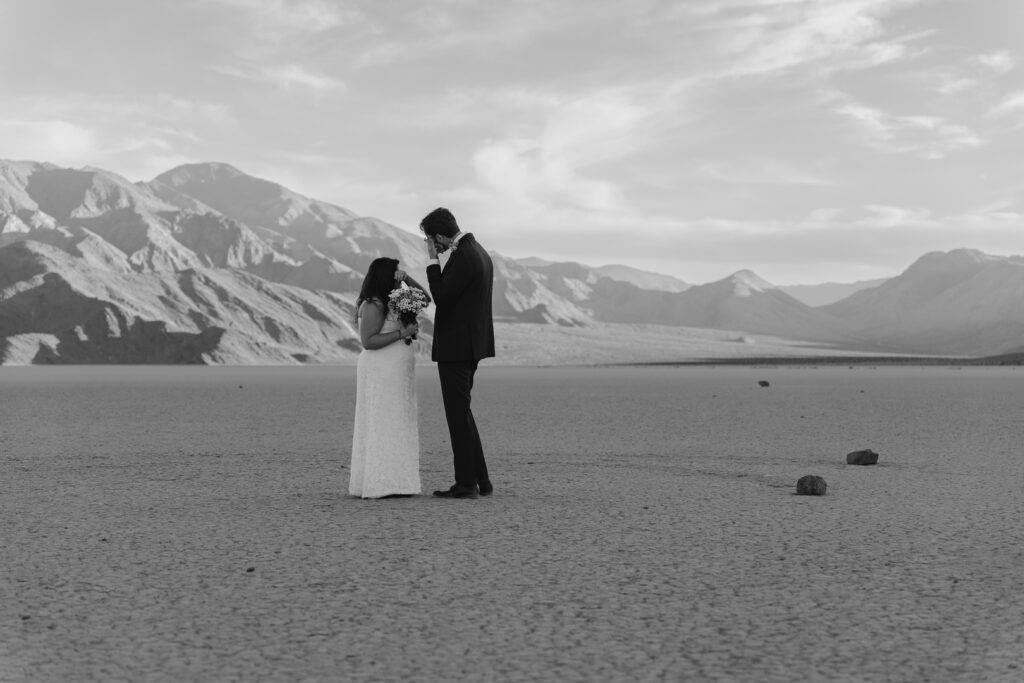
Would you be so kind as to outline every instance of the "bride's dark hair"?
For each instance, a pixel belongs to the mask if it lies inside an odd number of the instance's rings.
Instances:
[[[362,303],[369,300],[375,300],[381,303],[386,310],[389,294],[396,287],[395,276],[399,263],[397,259],[385,257],[380,257],[371,262],[363,281],[356,303],[356,315],[358,319],[358,312]]]

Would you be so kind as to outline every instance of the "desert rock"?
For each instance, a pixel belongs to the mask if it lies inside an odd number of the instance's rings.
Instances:
[[[796,491],[797,495],[825,495],[827,487],[825,480],[822,477],[814,475],[805,475],[798,480],[796,487]]]
[[[865,449],[848,453],[846,457],[846,463],[849,465],[875,465],[878,461],[878,454],[870,449]]]

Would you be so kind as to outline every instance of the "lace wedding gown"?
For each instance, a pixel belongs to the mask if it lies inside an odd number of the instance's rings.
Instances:
[[[349,494],[366,498],[373,498],[397,494],[420,494],[418,416],[415,375],[415,357],[412,346],[399,341],[380,349],[361,351],[357,363],[356,407],[351,457]],[[389,312],[380,333],[386,333],[399,329],[400,325],[393,313]]]

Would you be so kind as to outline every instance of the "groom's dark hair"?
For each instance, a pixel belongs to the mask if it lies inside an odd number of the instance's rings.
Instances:
[[[460,232],[459,227],[453,214],[446,208],[441,207],[434,210],[422,219],[420,226],[421,230],[429,237],[438,235],[451,238]]]

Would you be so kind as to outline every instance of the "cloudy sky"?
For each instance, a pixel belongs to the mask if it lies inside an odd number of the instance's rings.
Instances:
[[[968,246],[999,255],[1024,253],[1024,2],[1017,0],[94,0],[4,0],[0,5],[0,93],[0,157],[96,166],[142,181],[183,162],[223,161],[301,192],[414,231],[421,216],[444,204],[489,248],[513,257],[532,256],[594,264],[624,263],[702,284],[746,267],[778,285],[894,276],[924,252]]]

